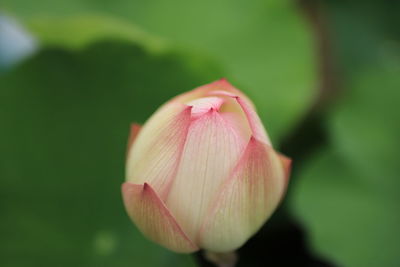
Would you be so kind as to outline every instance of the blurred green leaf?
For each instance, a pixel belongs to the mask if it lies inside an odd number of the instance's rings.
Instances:
[[[131,122],[143,122],[161,104],[174,95],[219,78],[220,72],[214,64],[203,57],[177,53],[173,51],[153,54],[129,40],[98,42],[77,50],[59,47],[56,40],[52,43],[57,48],[46,48],[28,61],[0,77],[0,149],[1,153],[0,170],[1,219],[0,224],[0,265],[5,267],[30,266],[105,266],[121,267],[130,266],[194,266],[192,257],[174,254],[146,240],[135,228],[125,213],[120,194],[120,186],[124,179],[124,164],[125,148]],[[64,47],[71,47],[67,40]]]
[[[398,176],[400,172],[400,167],[397,160],[399,152],[400,142],[399,138],[400,134],[400,116],[398,112],[398,102],[400,98],[400,64],[396,69],[389,66],[375,67],[369,68],[354,76],[354,81],[348,85],[351,89],[332,115],[329,130],[332,135],[333,141],[337,148],[342,153],[346,160],[354,164],[354,168],[360,170],[364,175],[363,181],[370,183],[374,186],[381,187],[385,190],[393,190],[395,185],[399,185]],[[373,179],[367,181],[367,178]]]
[[[226,68],[228,79],[236,82],[254,101],[272,139],[276,142],[292,129],[296,122],[307,110],[314,97],[316,87],[315,80],[315,54],[310,31],[293,1],[284,1],[280,0],[266,1],[261,0],[244,2],[220,1],[214,1],[210,0],[197,2],[180,0],[166,1],[152,0],[142,5],[140,9],[133,13],[136,21],[141,25],[152,32],[168,37],[181,44],[191,46],[210,53]]]
[[[278,141],[291,130],[308,109],[315,96],[316,84],[315,49],[310,30],[294,1],[290,0],[220,1],[209,0],[201,1],[172,0],[168,1],[155,0],[141,1],[119,0],[112,1],[72,0],[51,1],[47,0],[28,1],[24,0],[3,0],[3,7],[11,13],[27,20],[44,16],[72,17],[86,13],[95,13],[111,15],[135,23],[149,32],[163,37],[181,47],[200,50],[213,56],[227,70],[226,76],[252,97],[265,123],[273,141]],[[60,42],[64,39],[58,36]]]
[[[96,41],[113,40],[129,41],[145,45],[142,47],[150,52],[158,52],[166,50],[167,46],[166,42],[143,31],[131,23],[118,19],[106,16],[94,15],[84,15],[86,16],[62,17],[36,17],[30,20],[26,25],[31,32],[35,33],[36,36],[44,46],[53,46],[64,47],[74,49],[80,49]]]
[[[399,262],[398,254],[400,230],[398,228],[400,221],[398,206],[400,199],[398,192],[400,167],[398,163],[400,142],[400,119],[398,110],[400,77],[400,47],[397,21],[400,5],[388,0],[380,1],[368,0],[362,2],[352,1],[325,1],[324,11],[329,21],[335,55],[341,71],[343,87],[339,93],[341,97],[335,107],[329,111],[325,122],[330,144],[306,163],[302,168],[293,190],[292,207],[297,216],[309,231],[311,244],[314,250],[340,266],[369,267],[381,266],[396,267]]]
[[[310,239],[312,247],[316,252],[339,266],[363,266],[367,267],[384,266],[393,267],[398,266],[398,248],[400,244],[398,237],[400,233],[398,226],[400,222],[398,211],[399,196],[382,190],[387,184],[377,188],[363,181],[365,177],[362,171],[354,170],[353,166],[334,151],[323,151],[306,166],[295,187],[292,202],[296,214],[310,231]],[[390,183],[385,176],[380,176],[383,184]],[[399,181],[395,187],[399,187]]]
[[[306,165],[297,182],[292,200],[294,211],[310,231],[311,242],[314,250],[341,266],[389,266],[398,266],[399,231],[400,218],[398,207],[400,196],[397,189],[400,188],[398,156],[400,129],[398,110],[398,99],[400,99],[400,65],[396,66],[378,63],[373,67],[368,67],[358,73],[348,85],[348,90],[339,105],[333,111],[328,122],[328,127],[332,142],[331,147],[324,150]]]

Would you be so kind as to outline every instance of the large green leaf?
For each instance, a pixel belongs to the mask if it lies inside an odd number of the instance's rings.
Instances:
[[[297,216],[309,231],[311,244],[315,251],[341,266],[359,267],[398,266],[399,262],[400,232],[398,226],[400,222],[399,208],[400,198],[398,192],[400,167],[398,163],[400,142],[400,118],[398,110],[400,95],[400,59],[398,16],[400,5],[389,0],[379,1],[368,0],[361,3],[356,1],[327,1],[326,9],[337,61],[341,69],[343,88],[339,91],[340,99],[328,113],[328,117],[323,121],[329,138],[329,146],[323,148],[321,152],[310,159],[300,170],[300,175],[293,188],[292,207]]]
[[[204,51],[217,59],[227,71],[227,77],[238,85],[253,98],[273,140],[277,141],[289,131],[308,109],[315,95],[315,46],[312,40],[311,33],[293,0],[216,1],[212,0],[196,1],[172,0],[168,1],[154,0],[141,1],[121,0],[108,1],[76,0],[61,0],[56,2],[47,0],[3,0],[3,7],[11,13],[28,20],[37,16],[74,16],[88,12],[104,13],[133,22],[150,32],[163,37],[182,47],[189,47]]]
[[[1,197],[0,244],[0,266],[8,266],[159,266],[193,266],[192,258],[172,253],[146,240],[135,228],[128,218],[123,207],[120,192],[120,186],[124,179],[124,158],[129,126],[132,121],[142,122],[162,103],[176,94],[219,78],[219,71],[207,60],[171,52],[152,54],[129,41],[108,41],[93,44],[77,50],[65,49],[61,47],[44,49],[28,61],[0,77],[0,193]]]
[[[398,107],[400,76],[400,67],[386,64],[382,67],[371,67],[354,76],[354,80],[348,85],[350,89],[343,100],[333,112],[328,122],[328,127],[332,142],[331,148],[325,149],[305,166],[293,191],[293,208],[297,215],[309,229],[313,248],[319,253],[342,266],[363,266],[367,267],[382,266],[398,266],[398,252],[400,231],[398,227],[400,220],[399,208],[400,198],[398,191],[400,187],[400,167],[398,163],[400,142],[400,129]]]
[[[367,267],[384,266],[393,267],[398,266],[398,250],[400,243],[398,237],[400,233],[398,226],[400,222],[398,211],[399,196],[385,189],[392,181],[383,175],[375,178],[381,178],[383,186],[377,187],[362,181],[366,178],[363,171],[356,170],[336,151],[322,151],[317,157],[306,166],[294,190],[293,205],[297,215],[310,231],[310,240],[314,251],[339,266],[363,266]],[[397,180],[396,189],[400,186]]]
[[[136,20],[148,30],[170,38],[177,42],[195,47],[209,52],[223,64],[227,70],[228,78],[238,82],[254,101],[273,139],[277,140],[289,130],[308,108],[314,96],[315,89],[314,46],[311,40],[311,35],[293,1],[284,1],[280,0],[266,1],[261,0],[242,2],[234,2],[227,0],[218,2],[211,0],[197,2],[176,0],[172,1],[160,1],[155,0],[146,2],[134,15]]]
[[[65,17],[43,16],[30,19],[26,26],[30,32],[34,33],[42,45],[47,46],[55,46],[73,49],[81,49],[90,44],[97,41],[112,40],[128,41],[143,44],[143,48],[150,52],[157,53],[165,51],[168,47],[167,43],[163,40],[147,33],[131,23],[118,19],[110,17],[97,15],[86,15],[84,16]]]

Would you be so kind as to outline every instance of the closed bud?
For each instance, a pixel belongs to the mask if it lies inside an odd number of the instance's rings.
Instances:
[[[239,248],[263,225],[276,208],[283,196],[288,182],[290,160],[275,151],[251,101],[242,93],[223,79],[198,88],[190,92],[177,96],[159,108],[143,126],[133,125],[129,143],[126,170],[126,181],[122,187],[124,203],[130,217],[141,231],[150,239],[173,251],[187,253],[202,249],[214,252],[227,252]]]

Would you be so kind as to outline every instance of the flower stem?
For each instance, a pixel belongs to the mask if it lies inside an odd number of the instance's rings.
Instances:
[[[235,267],[236,263],[237,263],[238,257],[235,251],[223,253],[218,253],[214,252],[204,251],[204,257],[209,261],[213,263],[218,267]]]

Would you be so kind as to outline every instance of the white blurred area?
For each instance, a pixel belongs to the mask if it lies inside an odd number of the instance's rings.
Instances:
[[[36,51],[37,47],[37,42],[16,20],[9,16],[0,13],[0,69],[7,69],[11,67],[24,59]]]

